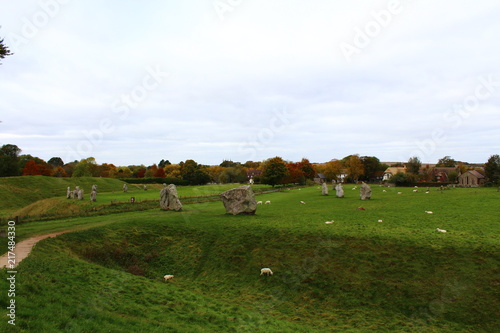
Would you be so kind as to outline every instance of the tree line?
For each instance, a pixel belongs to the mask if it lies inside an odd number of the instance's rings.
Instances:
[[[150,181],[175,183],[183,185],[194,185],[212,183],[247,183],[251,179],[256,183],[268,184],[272,186],[286,184],[306,184],[319,177],[323,181],[336,181],[351,182],[381,180],[381,175],[389,166],[374,156],[360,156],[356,154],[349,155],[341,159],[333,159],[324,163],[314,164],[304,157],[300,162],[286,161],[278,156],[262,161],[248,161],[244,163],[225,160],[218,165],[202,165],[191,159],[176,164],[164,159],[155,164],[147,166],[143,165],[116,166],[110,163],[98,164],[93,157],[66,163],[59,157],[53,157],[47,161],[27,154],[21,154],[21,149],[14,144],[5,144],[0,149],[0,177],[40,175],[58,177],[107,177],[127,180],[134,179],[145,182]],[[412,157],[405,163],[400,162],[390,165],[404,167],[408,172],[394,175],[392,181],[398,184],[413,183],[423,181],[433,181],[431,172],[432,168],[423,166],[418,157]],[[492,155],[484,165],[484,173],[490,183],[495,184],[500,184],[500,155]],[[458,179],[458,173],[465,172],[471,168],[467,163],[456,161],[448,155],[438,161],[435,167],[454,167],[457,171],[452,171],[449,176],[450,180]]]

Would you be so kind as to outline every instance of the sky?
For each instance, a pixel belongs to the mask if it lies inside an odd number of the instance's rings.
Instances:
[[[111,163],[120,166],[158,163],[162,158],[176,164],[191,158],[200,164],[217,165],[224,161],[260,161],[277,156],[289,161],[299,161],[303,158],[319,163],[353,154],[376,157],[383,161],[406,161],[415,155],[424,163],[435,163],[444,156],[471,163],[485,163],[492,154],[500,154],[500,2],[495,0],[470,1],[458,0],[429,1],[423,0],[355,1],[315,0],[227,0],[151,1],[42,0],[4,1],[0,2],[0,36],[14,54],[3,59],[0,68],[0,144],[16,144],[24,153],[47,160],[59,156],[65,163],[93,156],[98,164]]]

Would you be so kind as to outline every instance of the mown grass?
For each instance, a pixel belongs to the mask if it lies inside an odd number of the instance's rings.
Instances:
[[[63,235],[54,240],[43,241],[19,267],[18,331],[100,331],[259,332],[317,331],[350,332],[383,331],[412,332],[493,332],[498,327],[499,247],[498,207],[499,193],[491,189],[460,189],[413,193],[411,189],[385,189],[374,187],[371,201],[359,201],[359,191],[347,191],[344,199],[320,195],[320,190],[314,187],[261,195],[263,200],[270,200],[272,204],[259,206],[255,216],[227,216],[220,202],[187,205],[182,213],[153,210],[95,217],[22,224],[17,231],[26,235],[68,227],[96,227],[91,229]],[[275,274],[268,277],[258,275],[261,267],[271,267]],[[164,283],[161,277],[165,274],[175,274],[173,282]],[[437,227],[449,230],[446,234],[435,232]],[[0,305],[6,305],[5,295],[0,296]]]

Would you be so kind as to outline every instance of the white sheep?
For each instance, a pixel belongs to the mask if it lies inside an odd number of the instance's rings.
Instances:
[[[174,278],[174,275],[166,275],[163,277],[165,282],[167,282],[169,280]]]
[[[433,212],[431,211],[425,211],[425,213],[429,214],[433,214]]]
[[[271,204],[271,200],[270,202],[269,200],[264,203],[266,204]]]
[[[384,221],[381,219],[378,220],[379,224],[380,223]]]
[[[258,201],[257,204],[263,204],[263,202],[262,201]]]
[[[400,195],[403,193],[401,192],[396,193],[399,195]]]
[[[305,204],[305,202],[304,201],[300,201],[301,204]]]
[[[442,229],[438,228],[436,229],[438,232],[445,233],[448,231],[446,230],[444,230]]]
[[[330,221],[326,221],[325,224],[331,224],[335,222],[332,220]]]
[[[418,190],[416,189],[414,189],[413,192],[418,192]]]
[[[387,192],[385,189],[381,192]]]
[[[266,274],[267,275],[273,275],[273,273],[271,269],[269,268],[263,268],[261,269],[261,273],[260,275]]]

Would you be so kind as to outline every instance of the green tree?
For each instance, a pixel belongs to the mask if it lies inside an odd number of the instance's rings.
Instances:
[[[277,156],[278,157],[271,158],[263,162],[263,171],[261,175],[261,182],[273,186],[273,187],[278,184],[282,184],[283,180],[288,176],[288,168],[286,162],[282,158]]]
[[[5,144],[0,149],[0,177],[19,176],[22,169],[19,168],[19,155],[22,150],[15,145],[9,144]]]
[[[375,172],[379,171],[383,171],[387,168],[380,170],[381,166],[380,160],[376,157],[372,156],[364,156],[360,157],[363,167],[363,177],[359,177],[364,180],[369,180]]]
[[[490,182],[494,184],[499,185],[500,185],[500,155],[496,154],[491,156],[490,157],[485,165],[484,164],[485,175],[489,183]]]
[[[191,185],[202,185],[208,183],[210,180],[207,169],[193,160],[188,160],[180,163],[180,174],[182,179],[187,181]]]
[[[99,175],[99,169],[94,157],[88,157],[90,158],[83,159],[76,165],[72,175],[72,177],[98,177]]]
[[[5,44],[3,39],[0,39],[0,60],[5,58],[5,57],[10,55],[12,54],[11,52]],[[0,63],[1,65],[1,61]]]
[[[356,154],[352,155],[349,155],[343,158],[342,161],[346,169],[347,169],[348,179],[350,181],[356,182],[359,178],[359,177],[364,175],[364,167],[361,158]]]
[[[438,162],[436,165],[436,167],[455,167],[457,163],[456,161],[449,156],[446,156],[438,160]]]
[[[64,164],[63,160],[59,157],[52,157],[47,163],[53,166],[54,167],[62,167]]]
[[[410,174],[417,175],[418,175],[422,164],[419,158],[415,156],[409,159],[406,165],[407,170]]]

